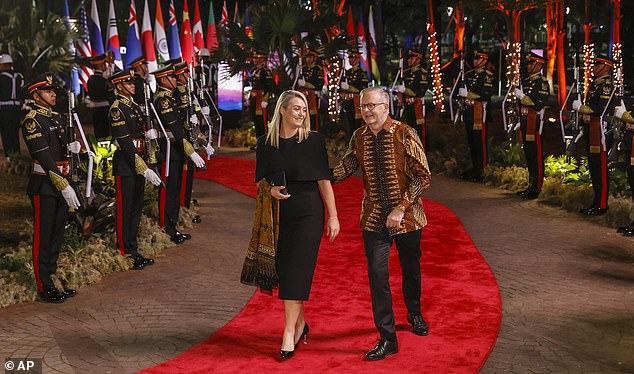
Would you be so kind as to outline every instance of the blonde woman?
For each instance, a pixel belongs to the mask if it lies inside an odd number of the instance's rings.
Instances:
[[[289,90],[282,93],[276,105],[267,137],[263,136],[258,139],[256,158],[256,182],[265,177],[272,185],[271,196],[280,201],[279,236],[276,255],[276,265],[279,278],[279,296],[284,302],[286,320],[280,352],[281,359],[290,359],[294,354],[294,350],[300,340],[306,339],[309,329],[304,316],[304,303],[309,297],[320,242],[323,235],[325,217],[324,202],[328,213],[326,234],[331,242],[339,233],[339,224],[333,191],[330,181],[328,159],[323,135],[311,131],[306,97],[301,92]]]

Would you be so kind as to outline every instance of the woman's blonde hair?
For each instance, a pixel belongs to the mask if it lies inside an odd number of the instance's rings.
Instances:
[[[298,91],[292,90],[287,90],[282,93],[279,98],[276,105],[272,119],[269,123],[269,128],[266,142],[275,148],[279,148],[279,137],[282,120],[281,108],[286,109],[293,98],[300,98],[306,106],[308,111],[308,104],[305,95]],[[302,127],[300,127],[298,133],[299,137],[298,141],[301,142],[308,138],[311,130],[309,114],[307,111]]]

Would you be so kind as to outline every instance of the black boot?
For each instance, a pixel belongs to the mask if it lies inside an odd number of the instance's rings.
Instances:
[[[61,293],[54,287],[52,286],[47,288],[42,292],[39,295],[41,301],[49,303],[63,303],[66,299],[63,293]]]

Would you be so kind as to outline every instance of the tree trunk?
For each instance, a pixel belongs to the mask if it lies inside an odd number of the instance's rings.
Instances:
[[[439,56],[438,45],[434,23],[434,17],[432,0],[427,0],[427,19],[428,17],[427,29],[429,37],[429,45],[431,65],[432,85],[433,96],[434,96],[433,102],[438,112],[444,112],[443,97],[441,77],[440,66],[440,60]]]

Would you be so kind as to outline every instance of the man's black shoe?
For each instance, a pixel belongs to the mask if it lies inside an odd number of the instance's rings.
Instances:
[[[412,324],[413,328],[413,333],[420,336],[426,336],[428,335],[428,331],[429,329],[421,314],[408,314],[407,319],[410,324]]]
[[[257,146],[255,145],[254,145],[249,148],[252,150],[257,150]]]
[[[520,191],[516,193],[518,196],[522,197],[528,194],[530,191],[529,189],[525,189],[525,190]]]
[[[385,359],[387,356],[398,353],[398,343],[395,341],[393,342],[386,339],[381,339],[373,349],[366,353],[365,359],[373,361]]]
[[[197,224],[201,223],[202,221],[199,215],[197,215],[192,219],[192,223]]]
[[[588,214],[588,212],[595,209],[594,207],[589,207],[587,208],[583,208],[579,210],[579,213],[584,214]]]
[[[182,244],[185,240],[185,238],[181,235],[178,233],[171,236],[170,240],[176,244]]]
[[[64,296],[66,298],[74,297],[77,293],[77,291],[73,289],[68,288],[64,286],[63,289],[63,291],[61,292]]]
[[[623,232],[623,236],[629,237],[633,237],[634,235],[634,226],[630,226]]]
[[[601,208],[591,208],[585,212],[586,215],[591,216],[595,216],[605,214],[607,211],[607,209]]]
[[[138,260],[143,263],[144,266],[152,265],[154,264],[154,260],[150,258],[146,258],[140,255],[135,256],[135,260],[139,259]]]
[[[176,235],[180,235],[184,240],[188,240],[191,239],[191,235],[190,234],[182,233],[178,231],[176,231]]]
[[[145,266],[144,262],[140,258],[136,257],[130,257],[133,261],[133,266],[130,268],[133,270],[143,270]]]
[[[634,228],[634,224],[629,225],[621,226],[617,229],[617,233],[625,233],[627,230],[632,228],[633,226]]]
[[[45,291],[40,293],[39,296],[41,301],[49,303],[63,303],[66,299],[63,293],[60,293],[56,288],[52,287],[51,288],[47,288]]]
[[[529,192],[525,194],[522,196],[523,198],[531,200],[531,199],[535,199],[539,196],[539,192],[535,192],[529,191]]]

